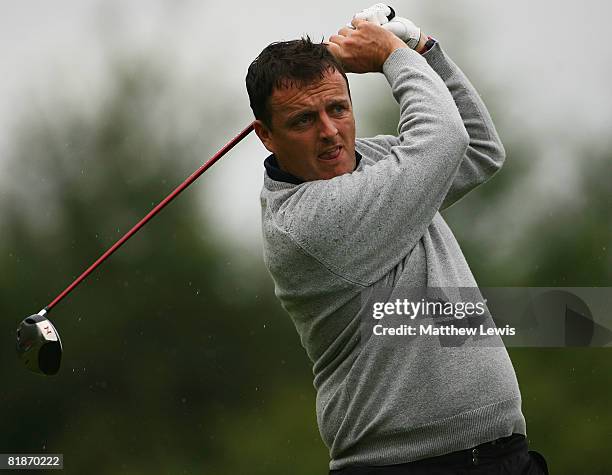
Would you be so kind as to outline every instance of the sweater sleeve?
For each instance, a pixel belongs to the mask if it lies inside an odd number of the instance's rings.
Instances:
[[[455,102],[469,136],[469,145],[449,190],[440,209],[445,209],[460,199],[477,186],[485,182],[501,168],[505,159],[505,151],[487,108],[472,84],[458,66],[447,56],[437,42],[430,50],[423,55],[429,64],[444,81]],[[359,139],[359,149],[375,160],[384,159],[389,152],[390,148],[396,144],[398,139],[389,135],[381,135],[371,138]]]
[[[392,53],[383,66],[383,71],[400,106],[399,136],[395,145],[391,146],[387,157],[370,166],[361,167],[353,173],[341,175],[332,179],[308,182],[285,203],[286,230],[299,247],[337,275],[356,284],[369,285],[380,279],[408,255],[431,223],[449,189],[468,144],[469,139],[452,96],[442,80],[419,54],[409,49],[401,48]]]
[[[456,104],[470,138],[467,150],[452,184],[442,205],[441,209],[447,208],[477,186],[485,182],[502,167],[505,159],[505,151],[487,108],[472,84],[461,70],[444,52],[437,42],[424,56],[430,65],[444,81]]]

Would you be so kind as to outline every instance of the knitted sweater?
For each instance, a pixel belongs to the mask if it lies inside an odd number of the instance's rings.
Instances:
[[[330,452],[332,470],[351,465],[392,465],[430,457],[468,448],[513,433],[527,434],[521,410],[521,398],[514,369],[504,346],[447,348],[426,338],[390,345],[361,331],[363,321],[372,315],[366,303],[375,291],[383,291],[390,302],[405,295],[405,288],[454,287],[476,287],[476,282],[455,238],[439,212],[495,173],[504,162],[505,152],[483,102],[460,69],[436,45],[423,56],[407,48],[393,51],[382,68],[400,108],[399,135],[356,140],[356,149],[361,159],[353,172],[325,180],[296,183],[274,180],[266,173],[261,195],[264,259],[275,284],[275,294],[292,319],[313,366],[317,419],[321,435]]]

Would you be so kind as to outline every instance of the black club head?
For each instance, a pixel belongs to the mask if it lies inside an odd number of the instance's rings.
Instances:
[[[62,350],[62,346],[59,334],[51,322],[39,313],[28,317],[21,322],[17,329],[17,352],[19,357],[28,369],[34,372],[46,375],[55,375],[59,370],[61,364]]]

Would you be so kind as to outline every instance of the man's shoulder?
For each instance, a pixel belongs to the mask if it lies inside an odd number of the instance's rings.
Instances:
[[[368,160],[375,162],[383,159],[389,155],[393,147],[400,144],[400,139],[396,136],[385,134],[380,134],[373,137],[365,138],[356,138],[356,148],[362,156]]]

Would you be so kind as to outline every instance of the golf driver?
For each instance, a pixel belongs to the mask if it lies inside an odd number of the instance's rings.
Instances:
[[[46,375],[56,375],[60,368],[63,348],[59,334],[54,326],[46,317],[48,313],[103,262],[169,203],[208,169],[250,133],[254,128],[252,122],[213,156],[155,207],[139,222],[114,244],[48,305],[38,313],[25,318],[19,325],[17,329],[17,354],[29,370]]]

